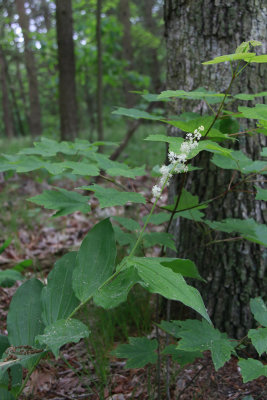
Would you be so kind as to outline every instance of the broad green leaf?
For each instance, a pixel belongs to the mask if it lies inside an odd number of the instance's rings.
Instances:
[[[116,307],[121,303],[126,301],[128,294],[131,289],[136,283],[140,282],[140,278],[137,273],[135,269],[132,267],[122,271],[122,272],[115,278],[101,289],[96,292],[93,298],[95,304],[102,307],[106,309],[110,309]]]
[[[215,154],[212,159],[212,163],[221,168],[226,169],[236,169],[245,174],[254,173],[267,173],[267,163],[263,161],[253,161],[246,156],[242,151],[232,151],[231,155],[231,159],[230,159],[218,154]]]
[[[256,53],[237,53],[233,54],[230,54],[217,57],[209,61],[204,62],[201,64],[206,65],[215,64],[223,62],[241,60],[243,60],[247,62],[251,61],[254,57],[255,58]]]
[[[246,383],[255,379],[256,379],[261,376],[266,376],[267,378],[267,365],[263,365],[260,361],[253,359],[250,358],[246,359],[240,359],[238,363],[239,366],[241,370],[241,374],[243,379],[243,382]]]
[[[13,393],[11,394],[16,395],[18,392],[22,383],[22,366],[20,365],[15,365],[10,368],[10,370],[5,372],[0,378],[0,398],[1,400],[5,400],[7,398],[1,396],[1,389],[5,389],[8,390],[8,393]]]
[[[35,336],[42,333],[44,327],[41,316],[42,311],[41,298],[41,293],[43,285],[38,279],[33,278],[21,285],[15,293],[11,301],[7,319],[7,324],[8,336],[10,344],[14,346],[18,346],[25,345],[34,346],[35,342]]]
[[[238,111],[242,113],[242,117],[245,117],[251,119],[267,120],[267,105],[265,104],[256,104],[255,107],[248,107],[240,106],[238,107]]]
[[[8,246],[9,246],[12,241],[12,238],[10,238],[4,241],[4,242],[0,247],[0,253],[1,255]]]
[[[113,188],[105,188],[96,184],[89,186],[85,186],[79,187],[79,189],[88,190],[94,192],[94,196],[99,200],[100,208],[110,207],[119,205],[121,206],[126,204],[129,202],[137,203],[141,203],[145,204],[146,202],[145,198],[141,194],[132,192],[125,192],[117,190]]]
[[[145,167],[143,166],[141,167],[131,168],[125,164],[122,164],[121,162],[120,166],[114,166],[106,169],[106,173],[111,176],[117,177],[118,176],[123,176],[129,178],[135,179],[136,176],[141,176],[146,174]]]
[[[181,217],[197,221],[201,221],[204,214],[198,210],[208,207],[204,204],[200,205],[199,204],[198,196],[193,195],[185,189],[183,187],[182,192],[177,209],[175,210],[180,211],[175,213],[175,218],[180,217]],[[163,207],[170,211],[173,211],[176,203],[176,197],[173,204],[168,206]],[[185,210],[188,209],[189,207],[189,210]]]
[[[11,287],[16,281],[24,279],[20,272],[17,271],[13,269],[7,269],[5,270],[1,270],[0,273],[0,286],[7,287]]]
[[[262,43],[258,41],[254,40],[249,40],[251,41],[242,42],[237,48],[235,52],[236,53],[248,53],[250,49],[251,45],[252,47],[261,46],[262,44]]]
[[[171,234],[164,232],[150,232],[152,233],[147,233],[143,235],[143,243],[145,248],[150,247],[157,245],[165,246],[175,251],[176,251],[176,247],[173,238]]]
[[[181,145],[184,140],[183,138],[179,137],[174,137],[165,135],[157,134],[153,134],[155,135],[150,135],[143,140],[145,140],[149,141],[164,142],[172,144],[178,148],[180,148]]]
[[[36,361],[40,360],[43,356],[47,354],[45,351],[40,351],[42,350],[31,348],[33,347],[28,346],[25,352],[25,349],[19,349],[15,350],[11,353],[15,356],[11,358],[8,358],[8,356],[5,352],[0,362],[0,381],[4,376],[5,372],[10,368],[12,368],[15,366],[21,365],[21,366],[26,368],[30,368],[34,365]],[[30,354],[27,354],[27,351],[30,352]]]
[[[157,214],[152,214],[149,221],[150,224],[159,225],[165,222],[169,221],[171,213],[166,213],[162,212]],[[142,218],[143,222],[145,222],[147,218],[147,216],[146,216]]]
[[[80,320],[72,319],[67,320],[61,319],[46,327],[43,334],[36,337],[36,342],[43,346],[45,345],[47,349],[51,350],[56,357],[60,356],[59,355],[59,349],[64,345],[68,343],[78,343],[81,339],[89,336],[89,331],[86,325],[79,321]]]
[[[174,362],[177,362],[180,366],[181,368],[187,365],[187,364],[191,364],[198,358],[203,358],[203,354],[199,351],[195,351],[191,352],[177,349],[177,345],[168,345],[162,352],[162,354],[171,355]]]
[[[256,56],[251,59],[251,62],[256,63],[267,63],[267,55],[258,55],[260,56]]]
[[[112,114],[121,115],[137,119],[143,118],[141,119],[158,120],[164,119],[161,117],[163,116],[158,116],[150,114],[148,112],[133,108],[128,108],[130,109],[119,107],[118,109],[112,112]]]
[[[156,350],[158,346],[158,343],[156,339],[151,340],[145,337],[129,337],[129,344],[125,344],[119,345],[113,353],[116,357],[121,358],[127,358],[126,368],[141,368],[150,363],[155,364],[157,360]]]
[[[250,305],[251,311],[255,318],[259,324],[265,327],[267,327],[267,307],[262,298],[258,297],[250,300]]]
[[[8,338],[6,335],[1,335],[0,333],[0,358],[1,358],[6,349],[10,346]]]
[[[68,161],[64,161],[62,164],[63,167],[68,169],[72,169],[72,173],[75,174],[85,176],[98,176],[100,171],[99,172],[99,168],[95,165],[84,162],[78,161],[80,162]]]
[[[120,227],[116,226],[113,226],[114,231],[115,235],[116,242],[118,242],[120,246],[130,245],[130,247],[133,247],[135,244],[137,240],[137,236],[136,234],[123,231]]]
[[[267,157],[267,147],[264,147],[262,150],[261,154],[259,154],[263,157]]]
[[[9,391],[5,388],[0,387],[0,396],[1,400],[14,400],[16,399],[10,391]],[[1,386],[1,382],[0,384]]]
[[[258,328],[257,330],[255,329],[250,329],[248,333],[248,336],[251,340],[253,345],[256,349],[258,353],[260,356],[265,352],[267,352],[267,328]]]
[[[88,213],[91,209],[88,203],[88,197],[82,195],[76,192],[66,190],[61,188],[57,188],[57,190],[46,190],[41,194],[30,198],[27,200],[39,205],[43,205],[46,209],[59,210],[52,217],[67,215],[77,211],[84,213]]]
[[[233,219],[229,218],[221,221],[210,221],[206,220],[204,221],[210,228],[224,232],[230,233],[234,232],[238,232],[244,239],[257,243],[264,246],[267,246],[267,226],[263,224],[258,224],[255,220],[251,219],[244,220],[238,219]]]
[[[76,267],[73,272],[73,287],[76,297],[83,302],[87,301],[96,291],[112,274],[114,270],[116,254],[116,246],[113,228],[109,220],[110,219],[105,219],[93,227],[88,233],[84,239],[78,252],[76,263]]]
[[[54,267],[47,277],[47,286],[44,287],[42,291],[41,297],[43,309],[42,317],[46,326],[51,324],[58,320],[67,318],[78,305],[79,301],[76,297],[72,288],[72,277],[77,255],[77,252],[71,252],[66,254],[56,262]]]
[[[166,267],[170,268],[176,273],[180,273],[181,275],[185,277],[192,278],[200,280],[205,281],[200,275],[194,262],[188,259],[180,259],[176,258],[178,259],[174,259],[171,261],[165,261],[161,262],[162,265]]]
[[[211,352],[213,362],[216,370],[222,367],[231,357],[231,353],[235,346],[227,337],[218,330],[204,320],[201,321],[197,320],[189,320],[184,321],[174,321],[179,325],[180,329],[177,336],[181,338],[177,348],[181,350],[188,351],[201,351],[210,350]]]
[[[159,259],[136,257],[128,260],[128,266],[134,266],[137,270],[138,274],[144,283],[146,288],[153,293],[157,293],[171,300],[177,300],[190,307],[199,313],[210,322],[210,319],[208,315],[202,299],[198,291],[187,284],[181,274],[173,272],[172,270],[161,265]]]
[[[205,90],[206,89],[203,88],[187,92],[183,90],[171,90],[163,91],[159,96],[158,94],[158,99],[160,100],[173,97],[176,98],[183,98],[195,100],[199,100],[203,99],[205,100],[211,98],[223,98],[224,94],[214,92]]]
[[[131,218],[122,217],[118,216],[113,216],[112,219],[117,222],[125,228],[130,231],[140,230],[140,226],[138,222],[137,222]]]
[[[257,186],[255,186],[255,187],[257,191],[257,193],[255,198],[256,200],[260,200],[267,201],[267,189],[264,189]]]

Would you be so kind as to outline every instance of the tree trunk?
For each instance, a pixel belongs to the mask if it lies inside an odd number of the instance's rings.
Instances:
[[[1,44],[0,47],[0,75],[2,91],[3,116],[5,131],[7,138],[9,139],[13,138],[14,133],[13,126],[12,116],[10,108],[7,79],[7,67],[4,54],[3,51]]]
[[[104,138],[103,135],[103,117],[102,115],[103,107],[102,103],[103,99],[103,93],[102,70],[102,48],[101,25],[101,16],[102,4],[102,0],[97,0],[97,6],[96,19],[97,21],[96,28],[97,54],[97,124],[98,140],[102,142]],[[98,149],[101,150],[101,145]]]
[[[214,0],[200,0],[196,2],[188,0],[165,0],[165,15],[167,46],[167,88],[189,90],[203,87],[222,92],[228,87],[231,77],[229,63],[217,64],[213,66],[204,66],[200,63],[220,55],[233,53],[241,42],[253,39],[263,41],[263,47],[260,52],[266,52],[266,1],[243,0],[239,2],[231,0],[227,2],[218,2]],[[193,259],[203,277],[207,280],[206,284],[196,285],[201,293],[215,326],[231,335],[242,337],[253,324],[253,319],[249,309],[249,298],[266,295],[264,277],[266,270],[266,260],[263,256],[263,248],[250,242],[241,240],[208,245],[210,238],[200,224],[182,218],[174,221],[171,229],[175,234],[179,257]],[[185,187],[202,201],[211,198],[224,191],[232,178],[235,183],[240,176],[232,171],[219,169],[209,162],[209,157],[204,151],[195,162],[204,169],[190,174]],[[252,218],[262,223],[266,222],[264,215],[265,205],[254,200],[254,196],[243,192],[231,193],[208,206],[205,217],[210,220],[220,220],[226,218]],[[267,70],[264,64],[258,66],[254,64],[246,69],[232,89],[236,93],[256,93],[262,91],[267,79]],[[266,145],[266,137],[256,137],[241,136],[236,146],[256,160],[259,155],[261,146]],[[180,113],[186,111],[207,112],[206,105],[179,101],[173,107],[172,112]],[[171,204],[181,179],[178,178],[172,182],[169,193]],[[170,130],[170,135],[178,135],[178,131]],[[252,183],[248,190],[255,191]],[[249,188],[243,186],[244,191]]]
[[[123,28],[122,45],[122,57],[127,63],[126,71],[130,71],[133,66],[133,54],[132,43],[131,30],[130,11],[129,0],[120,0],[119,7],[119,19],[121,23]],[[127,77],[123,80],[123,86],[125,97],[125,103],[126,107],[130,108],[134,106],[135,100],[134,95],[129,92],[135,89]]]
[[[75,62],[74,53],[73,30],[72,13],[71,0],[56,0],[56,20],[57,32],[58,54],[59,76],[59,103],[60,115],[61,137],[62,140],[72,140],[78,135],[78,126],[75,79]]]
[[[19,23],[22,30],[24,41],[24,45],[25,61],[28,79],[29,85],[30,114],[30,131],[33,136],[41,135],[42,131],[41,120],[41,111],[39,99],[38,84],[37,76],[35,59],[34,54],[32,48],[32,41],[30,40],[29,29],[29,19],[25,11],[25,0],[16,0],[16,5],[19,17]]]
[[[156,48],[147,48],[147,61],[149,65],[150,75],[153,89],[156,94],[162,89],[162,85],[160,77],[160,65],[158,59],[158,53]],[[151,33],[156,36],[157,34],[157,26],[153,17],[153,7],[155,4],[155,0],[146,0],[143,7],[144,13],[144,24],[147,30]]]

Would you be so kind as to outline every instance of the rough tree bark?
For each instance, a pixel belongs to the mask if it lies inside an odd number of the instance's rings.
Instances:
[[[25,63],[26,67],[29,86],[30,113],[30,131],[33,136],[41,135],[42,131],[41,118],[41,109],[39,100],[39,96],[37,75],[35,59],[34,54],[32,48],[32,42],[30,38],[29,29],[29,20],[28,16],[25,11],[25,0],[16,0],[16,5],[19,17],[19,23],[22,30],[24,41],[24,45]]]
[[[253,39],[263,41],[263,48],[259,51],[266,53],[266,21],[267,17],[266,0],[242,0],[238,2],[232,0],[221,2],[214,0],[165,0],[165,14],[167,49],[167,88],[190,90],[203,87],[222,92],[229,84],[231,77],[228,63],[202,67],[201,62],[217,56],[234,52],[241,42]],[[254,321],[249,310],[249,299],[261,295],[266,297],[264,276],[266,272],[266,258],[263,254],[264,249],[258,245],[245,241],[224,242],[208,246],[209,238],[202,226],[189,220],[179,219],[171,226],[177,241],[178,257],[189,258],[195,261],[200,272],[207,282],[198,286],[215,326],[231,335],[239,337],[245,334]],[[198,194],[200,201],[211,198],[225,190],[231,179],[236,182],[239,176],[232,171],[220,170],[209,162],[209,156],[203,152],[196,161],[203,169],[190,174],[185,187],[193,194]],[[265,206],[254,200],[255,195],[241,193],[230,193],[225,197],[211,204],[206,211],[206,219],[219,220],[226,218],[253,218],[262,223],[266,222]],[[266,64],[248,67],[233,88],[234,93],[256,93],[264,89],[267,79]],[[255,159],[259,156],[260,148],[266,144],[266,137],[241,137],[237,146]],[[178,101],[173,107],[172,112],[195,111],[202,113],[207,111],[204,103],[198,107],[192,103],[183,103]],[[169,195],[171,203],[177,189],[179,178],[171,184]],[[170,135],[180,134],[171,129]],[[255,191],[252,183],[249,190]],[[248,186],[242,188],[248,190]]]
[[[72,140],[78,135],[78,125],[77,110],[76,95],[75,72],[74,41],[73,43],[73,32],[72,11],[71,0],[56,0],[56,22],[57,32],[58,54],[59,76],[59,102],[60,116],[61,138],[63,140]]]

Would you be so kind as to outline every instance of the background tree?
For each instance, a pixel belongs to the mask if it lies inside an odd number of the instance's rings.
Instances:
[[[72,8],[71,0],[60,1],[62,0],[56,0],[56,24],[57,32],[58,54],[59,80],[59,98],[60,120],[61,140],[72,140],[77,136],[78,130],[77,106],[76,99],[75,68],[74,48],[73,37]]]
[[[39,99],[39,92],[38,85],[36,64],[33,49],[33,44],[30,33],[29,28],[29,18],[25,10],[25,0],[16,0],[16,6],[19,17],[19,23],[22,30],[23,37],[24,41],[24,46],[25,62],[27,73],[29,88],[30,113],[29,117],[30,131],[33,136],[41,135],[42,131],[41,118],[41,109]]]
[[[103,95],[102,62],[102,51],[101,28],[101,18],[102,4],[102,0],[97,0],[97,9],[96,16],[97,20],[96,29],[97,53],[97,120],[98,140],[101,141],[104,139],[103,132],[103,107],[102,103],[103,99]]]
[[[165,15],[167,46],[167,89],[177,89],[192,90],[201,86],[211,90],[222,91],[228,87],[231,77],[229,63],[212,66],[204,66],[200,63],[222,54],[233,53],[241,42],[252,39],[262,41],[264,47],[259,51],[266,52],[266,5],[265,1],[218,2],[203,0],[196,2],[174,0],[176,1],[165,0]],[[172,230],[176,233],[178,256],[184,258],[189,258],[195,261],[203,277],[208,281],[200,286],[200,290],[215,326],[239,338],[252,325],[252,318],[249,308],[249,299],[260,295],[265,296],[266,282],[264,278],[266,270],[266,260],[263,255],[263,250],[259,245],[240,240],[236,240],[209,245],[210,237],[201,224],[182,219],[173,223]],[[252,218],[262,223],[266,222],[263,206],[246,192],[254,191],[253,183],[241,186],[239,193],[229,193],[224,198],[212,203],[206,211],[206,218],[212,220],[220,220],[224,218]],[[204,169],[192,173],[186,183],[186,188],[193,194],[199,196],[200,201],[211,198],[227,189],[229,182],[235,183],[240,177],[237,173],[228,172],[224,170],[220,171],[209,162],[209,158],[204,152],[198,157],[197,164]],[[261,91],[267,78],[266,66],[249,66],[234,85],[232,89],[236,93],[242,92],[255,93]],[[240,135],[235,147],[241,149],[257,159],[262,145],[266,145],[266,137],[251,137]],[[208,110],[205,102],[198,107],[192,103],[183,103],[179,101],[173,107],[171,111],[179,114],[183,111],[192,111],[203,113]],[[170,188],[171,203],[180,182],[175,181]],[[176,135],[178,131],[170,130],[170,135]],[[217,240],[224,236],[216,236]]]

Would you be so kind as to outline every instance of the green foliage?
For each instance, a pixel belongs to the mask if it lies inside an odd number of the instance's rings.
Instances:
[[[87,327],[83,323],[78,320],[74,319],[64,320],[65,319],[60,319],[45,328],[44,333],[41,335],[36,336],[36,342],[40,344],[45,346],[54,353],[55,357],[59,357],[59,349],[65,344],[72,342],[76,343],[80,341],[80,339],[89,336],[89,331]]]
[[[162,352],[163,355],[171,355],[173,361],[178,363],[179,364],[181,368],[187,365],[192,363],[198,358],[202,358],[203,356],[201,352],[199,351],[186,351],[178,349],[176,345],[170,345],[165,347],[165,348]]]
[[[93,191],[95,196],[99,201],[100,208],[110,207],[113,206],[124,205],[130,202],[137,203],[145,203],[146,201],[144,197],[138,193],[133,193],[124,191],[120,191],[113,188],[105,188],[99,185],[95,184],[90,186],[83,186],[78,188],[84,190]]]
[[[108,278],[112,275],[115,266],[116,250],[115,238],[113,228],[108,218],[99,223],[92,229],[89,231],[82,243],[77,255],[76,266],[73,272],[73,287],[76,297],[83,302],[87,301]]]
[[[71,191],[66,190],[62,188],[57,188],[57,190],[45,190],[42,194],[32,197],[28,200],[34,203],[39,205],[43,205],[46,209],[58,210],[54,215],[54,217],[59,216],[67,215],[76,211],[79,211],[83,213],[88,213],[91,209],[88,203],[88,198],[78,193]]]
[[[159,345],[155,339],[151,340],[145,337],[133,338],[135,337],[129,337],[129,344],[123,344],[118,346],[114,352],[115,355],[120,358],[127,358],[126,368],[141,368],[150,363],[154,364],[156,362],[157,358],[156,350]]]
[[[261,326],[267,327],[267,307],[266,305],[260,297],[258,297],[250,300],[250,304],[251,312],[253,313],[254,317]]]
[[[261,376],[266,376],[267,378],[267,366],[262,364],[260,361],[253,359],[249,358],[247,359],[241,359],[238,363],[239,367],[240,367],[243,380],[244,383],[254,380]]]

